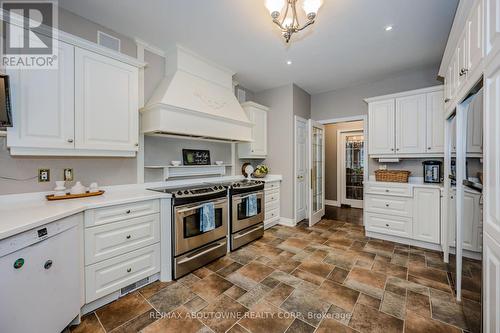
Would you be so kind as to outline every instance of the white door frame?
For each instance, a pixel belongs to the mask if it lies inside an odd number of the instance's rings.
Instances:
[[[305,123],[307,129],[308,120],[299,116],[295,115],[294,118],[294,159],[293,157],[294,163],[294,180],[293,184],[294,188],[294,201],[293,205],[294,213],[294,223],[299,223],[297,213],[297,205],[296,207],[298,193],[297,188],[297,180],[298,174],[297,167],[298,169],[297,162],[297,153],[298,155],[297,146],[297,135],[296,130],[297,126],[297,121],[301,121]],[[305,180],[305,198],[306,204],[305,202],[306,207],[305,218],[307,218],[308,214],[309,204],[308,206],[309,186],[309,172],[306,171]],[[306,165],[307,170],[308,152],[309,151],[307,148],[309,144],[308,139],[309,136],[306,133],[306,149],[305,153]]]
[[[344,198],[345,178],[342,171],[346,169],[342,165],[345,160],[345,149],[342,138],[342,134],[346,133],[355,132],[361,132],[364,137],[364,133],[363,128],[357,128],[353,129],[339,130],[337,133],[337,198],[338,206],[342,205]],[[362,208],[362,202],[360,207],[356,207],[353,205],[350,206],[357,208]],[[365,170],[364,168],[363,173],[364,177]],[[340,158],[338,157],[340,153]],[[349,200],[348,198],[344,200]],[[365,137],[363,140],[365,141]]]
[[[369,179],[369,161],[368,154],[369,148],[368,133],[369,135],[368,126],[368,115],[357,115],[359,116],[354,116],[334,118],[317,121],[324,125],[339,123],[357,121],[363,121],[363,125],[364,147],[364,174],[363,178],[366,183]],[[337,186],[337,206],[340,206],[339,186]],[[337,179],[339,179],[339,169],[337,166]]]

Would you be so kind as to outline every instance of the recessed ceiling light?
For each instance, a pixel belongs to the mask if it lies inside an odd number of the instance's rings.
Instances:
[[[390,25],[385,27],[385,31],[390,31],[394,28],[392,27],[394,26]]]
[[[292,63],[292,61],[291,60],[287,60],[286,63],[287,65],[291,65]]]

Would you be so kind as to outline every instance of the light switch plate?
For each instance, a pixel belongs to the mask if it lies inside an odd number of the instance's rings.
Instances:
[[[73,181],[74,179],[74,173],[72,168],[65,168],[63,174],[63,180],[66,181]]]
[[[50,182],[50,169],[38,169],[38,182]]]

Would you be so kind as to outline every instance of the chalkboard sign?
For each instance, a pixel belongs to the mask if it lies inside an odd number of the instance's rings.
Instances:
[[[210,151],[208,150],[200,150],[184,149],[182,150],[183,156],[183,164],[186,165],[209,165],[211,164],[210,155]]]

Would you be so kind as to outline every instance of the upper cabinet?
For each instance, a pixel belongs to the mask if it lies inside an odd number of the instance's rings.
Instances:
[[[369,104],[369,120],[368,118],[369,126],[369,150],[370,154],[394,154],[395,150],[395,104],[394,99],[387,99],[389,100],[377,101]]]
[[[368,116],[369,128],[369,139],[368,143],[370,155],[387,156],[406,156],[410,157],[425,156],[432,154],[442,154],[444,150],[444,140],[443,87],[432,87],[413,91],[367,99],[369,106]]]
[[[253,102],[246,102],[241,104],[251,122],[253,123],[252,130],[252,142],[246,143],[238,143],[238,154],[239,158],[258,159],[265,159],[267,155],[267,112],[270,110],[266,107]]]
[[[138,124],[138,68],[89,51],[77,48],[75,54],[75,148],[80,149],[120,151],[132,151],[137,150],[139,133]]]
[[[12,106],[14,126],[8,129],[7,142],[11,155],[52,156],[134,156],[138,149],[139,121],[138,105],[139,87],[139,67],[143,65],[136,60],[109,50],[102,50],[96,45],[59,31],[58,54],[58,68],[50,70],[30,69],[10,69],[6,71],[11,79]]]

